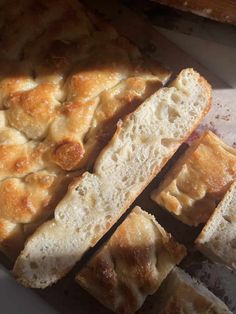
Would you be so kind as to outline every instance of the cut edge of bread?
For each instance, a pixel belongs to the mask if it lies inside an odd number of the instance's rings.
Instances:
[[[184,69],[178,76],[169,88],[162,88],[151,96],[134,111],[118,124],[117,130],[112,139],[102,151],[96,161],[93,174],[87,172],[70,186],[68,192],[55,210],[55,218],[41,225],[27,241],[24,249],[16,260],[13,272],[19,282],[26,286],[37,288],[44,288],[56,282],[70,270],[88,249],[96,244],[113,224],[119,219],[137,197],[158,173],[179,147],[188,137],[201,121],[211,107],[211,88],[207,81],[192,69]],[[167,123],[173,128],[171,137],[160,143],[162,137],[155,134],[156,130],[169,134]],[[128,165],[130,170],[129,177],[124,174],[127,164],[126,160],[129,149],[133,149]],[[119,180],[119,176],[127,177],[123,187]],[[116,182],[116,198],[112,200],[114,186]],[[179,138],[172,133],[179,127]],[[141,159],[146,157],[146,153],[150,154],[145,164]],[[159,152],[160,148],[164,151],[162,158]],[[131,145],[136,137],[136,145]],[[126,143],[127,151],[122,151]],[[138,179],[135,185],[131,180]],[[135,173],[141,171],[138,178]],[[179,126],[174,122],[179,120]],[[148,171],[144,171],[144,165]],[[87,196],[88,201],[84,200]]]
[[[109,254],[114,268],[113,269],[119,281],[119,277],[123,280],[128,283],[127,290],[130,284],[131,291],[136,284],[135,279],[130,281],[125,277],[123,272],[120,274],[115,265],[117,264],[116,259],[117,255],[113,252],[114,247],[119,247],[118,257],[122,254],[122,233],[120,233],[119,228],[125,223],[127,219],[132,219],[134,215],[145,217],[145,221],[150,222],[158,235],[155,239],[157,241],[159,240],[162,244],[162,249],[156,253],[157,261],[159,257],[159,264],[152,261],[152,256],[149,255],[150,259],[145,258],[145,263],[149,264],[148,271],[149,273],[151,264],[158,270],[158,281],[148,289],[146,288],[142,289],[145,285],[146,278],[143,274],[143,283],[141,280],[134,290],[137,293],[133,294],[137,297],[137,303],[135,307],[131,306],[132,310],[130,308],[125,297],[119,305],[120,312],[122,312],[123,306],[130,309],[130,312],[137,311],[145,301],[146,297],[155,293],[159,288],[162,283],[175,266],[180,263],[187,253],[186,247],[175,240],[171,233],[169,233],[162,227],[154,216],[138,206],[135,206],[126,218],[104,245],[95,253],[87,263],[75,277],[75,281],[84,289],[106,307],[115,312],[117,310],[115,306],[116,302],[111,303],[108,299],[101,297],[104,293],[96,292],[104,287],[102,283],[97,282],[90,278],[90,274],[99,273],[99,269],[95,271],[97,265],[101,265],[96,263],[96,257],[102,260],[105,258],[103,267],[99,277],[101,276],[105,279],[107,274],[112,272],[108,266],[106,272],[106,259]],[[145,268],[145,264],[142,264],[142,260],[137,259],[140,254],[138,252],[139,246],[135,252],[135,244],[129,239],[128,247],[124,241],[124,249],[125,253],[129,247],[129,252],[126,256],[128,257],[133,255],[138,254],[132,265],[135,270],[136,266]],[[165,253],[165,259],[166,263],[160,260],[163,250]],[[129,223],[125,229],[128,234],[129,231]],[[118,295],[114,292],[114,297],[119,299]],[[120,284],[114,286],[115,291]],[[147,238],[143,245],[148,243]],[[109,289],[113,290],[110,285]],[[117,238],[119,243],[119,246],[117,243]],[[126,267],[123,263],[124,268]]]
[[[198,220],[194,222],[194,219],[191,219],[181,211],[179,215],[163,205],[161,199],[161,194],[178,176],[182,170],[185,165],[201,144],[206,139],[209,143],[213,142],[218,145],[226,151],[236,156],[236,150],[232,147],[226,144],[226,143],[210,130],[205,130],[201,136],[193,141],[193,142],[180,157],[170,169],[161,183],[152,191],[150,195],[151,199],[165,210],[169,212],[171,215],[187,225],[197,227],[200,223]]]
[[[160,296],[158,293],[158,299],[161,301],[159,306],[165,308],[165,306],[168,302],[169,299],[181,285],[185,285],[190,287],[194,289],[197,294],[213,303],[216,308],[223,314],[233,314],[228,308],[223,301],[222,301],[207,288],[202,282],[195,278],[191,276],[182,269],[176,266],[175,266],[164,282],[160,289]]]
[[[218,205],[208,221],[198,236],[195,241],[196,248],[204,255],[208,257],[210,260],[224,264],[236,269],[236,259],[234,264],[227,261],[227,256],[222,257],[209,248],[208,248],[206,244],[211,241],[211,237],[217,230],[222,218],[230,220],[230,217],[224,217],[227,212],[231,210],[230,203],[236,199],[236,180],[231,185],[229,189],[226,193],[224,197]]]

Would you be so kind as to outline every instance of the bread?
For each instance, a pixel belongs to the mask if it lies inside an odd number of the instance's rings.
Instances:
[[[2,20],[0,44],[0,158],[0,217],[1,221],[0,246],[13,259],[23,247],[26,236],[25,229],[32,229],[39,222],[51,216],[56,205],[66,190],[71,177],[78,175],[77,171],[84,171],[91,168],[98,154],[115,132],[117,121],[136,108],[148,97],[168,80],[170,73],[156,62],[141,55],[140,51],[127,40],[118,35],[113,28],[94,16],[76,1],[42,1],[24,0],[9,6],[9,3],[2,4]],[[13,223],[19,232],[11,234],[9,227]],[[10,242],[14,238],[19,240],[17,246]]]
[[[191,277],[181,269],[176,266],[169,275],[155,295],[155,302],[153,307],[149,314],[195,314],[228,314],[232,313],[223,302],[219,299],[202,284],[202,283]]]
[[[34,287],[43,288],[54,283],[66,274],[82,256],[86,250],[95,244],[118,219],[156,175],[181,144],[198,124],[210,108],[211,98],[211,89],[207,82],[196,72],[191,69],[186,69],[181,72],[169,88],[162,88],[149,98],[123,121],[119,123],[116,133],[100,154],[95,164],[93,173],[86,172],[71,185],[66,195],[56,208],[54,219],[45,223],[29,238],[24,249],[16,261],[14,268],[14,274],[23,285]]]
[[[236,4],[234,0],[216,0],[212,1],[208,0],[197,0],[199,1],[191,0],[154,0],[154,1],[185,11],[189,11],[193,13],[197,14],[201,16],[210,18],[220,22],[229,23],[236,25]]]
[[[186,224],[196,226],[207,221],[218,203],[222,198],[230,185],[236,176],[236,149],[230,147],[224,143],[214,134],[208,130],[201,138],[195,141],[192,145],[170,170],[167,174],[164,180],[151,195],[151,198],[161,206],[166,209],[177,218]]]
[[[76,277],[76,281],[106,307],[117,313],[134,313],[141,307],[147,296],[154,293],[174,266],[179,263],[185,254],[185,248],[177,243],[157,222],[153,216],[144,211],[139,207],[135,207],[122,224],[117,229],[105,245],[95,254],[84,268],[80,271]]]
[[[220,203],[215,210],[207,223],[196,240],[196,246],[201,252],[212,260],[218,262],[225,264],[230,267],[236,269],[236,182],[234,182],[228,191],[223,199]]]

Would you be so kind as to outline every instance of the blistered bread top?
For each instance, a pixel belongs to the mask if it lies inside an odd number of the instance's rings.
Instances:
[[[180,158],[169,172],[164,180],[157,189],[152,194],[152,199],[172,213],[179,219],[185,223],[191,225],[197,225],[207,221],[218,203],[222,198],[232,182],[236,177],[236,149],[230,147],[224,143],[212,132],[208,131],[188,149],[184,155]]]
[[[155,221],[154,217],[141,210],[138,206],[132,212],[118,228],[102,249],[97,253],[79,273],[76,279],[82,287],[88,291],[98,300],[107,307],[117,313],[135,313],[141,306],[147,296],[154,293],[171,270],[175,264],[179,263],[185,254],[184,247],[175,242],[171,235],[165,232],[165,230]]]
[[[77,1],[41,1],[25,0],[9,5],[6,1],[1,2],[0,75],[0,217],[1,221],[0,240],[0,247],[7,251],[6,236],[10,229],[7,223],[18,224],[36,223],[50,216],[55,205],[62,195],[73,171],[83,170],[91,167],[98,153],[111,137],[120,118],[132,111],[145,99],[162,85],[170,75],[158,64],[142,57],[138,49],[127,40],[119,36],[113,28],[85,10]],[[24,224],[19,230],[25,230]]]

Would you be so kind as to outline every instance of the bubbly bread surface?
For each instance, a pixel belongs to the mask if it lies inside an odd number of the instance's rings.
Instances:
[[[164,180],[155,191],[152,192],[151,197],[154,201],[174,215],[180,220],[186,224],[196,226],[201,223],[205,223],[209,218],[218,203],[222,198],[232,182],[236,177],[236,149],[230,147],[223,142],[214,134],[208,130],[200,139],[195,142],[175,164],[167,174]]]
[[[120,37],[112,27],[94,16],[76,1],[41,1],[26,0],[18,2],[14,0],[10,7],[8,2],[2,3],[1,13],[0,66],[0,217],[0,248],[13,258],[22,247],[27,233],[24,229],[33,230],[34,224],[46,219],[52,214],[56,204],[64,194],[71,177],[78,175],[78,170],[90,169],[99,152],[115,132],[117,121],[136,108],[149,96],[168,80],[170,73],[162,68],[157,62],[145,59],[136,47],[124,38]]]
[[[161,283],[174,266],[179,263],[185,254],[185,248],[177,243],[157,222],[154,217],[144,211],[139,207],[135,207],[122,224],[118,228],[107,242],[78,274],[76,277],[76,281],[99,301],[107,307],[117,313],[134,313],[141,307],[147,296],[154,293],[159,287]]]
[[[158,313],[161,314],[226,314],[232,314],[232,313],[223,302],[205,287],[202,283],[191,277],[181,269],[177,267],[175,267],[164,282],[160,289],[156,294],[156,298],[160,302],[156,302],[153,308],[150,312],[150,314]]]
[[[225,196],[219,204],[196,240],[196,245],[199,250],[208,257],[212,260],[218,262],[225,264],[230,267],[236,269],[236,180],[227,192]]]
[[[68,192],[56,208],[53,219],[40,226],[28,240],[24,249],[18,257],[14,267],[14,274],[23,285],[42,288],[54,283],[66,274],[77,262],[89,247],[93,246],[120,217],[155,176],[183,142],[200,122],[209,109],[211,101],[211,89],[207,82],[196,72],[191,69],[186,69],[181,72],[169,88],[162,88],[145,101],[119,124],[116,133],[108,144],[102,151],[96,161],[93,173],[86,172],[70,186]]]

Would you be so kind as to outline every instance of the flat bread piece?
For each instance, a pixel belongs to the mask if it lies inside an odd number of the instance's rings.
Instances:
[[[197,247],[202,253],[208,257],[213,261],[219,262],[224,264],[232,268],[236,269],[236,182],[234,182],[228,191],[223,199],[219,204],[206,224],[200,234],[197,238],[195,242]]]
[[[54,283],[66,274],[80,259],[85,252],[94,245],[131,205],[136,198],[145,188],[161,169],[178,148],[200,122],[210,108],[211,100],[211,89],[207,82],[196,72],[190,68],[181,72],[169,88],[163,88],[149,98],[117,126],[117,131],[109,143],[100,154],[95,164],[93,173],[86,172],[71,185],[67,193],[55,210],[55,217],[38,228],[34,234],[29,238],[14,267],[14,274],[23,285],[34,287],[43,288]]]
[[[195,141],[192,145],[178,161],[174,165],[167,174],[164,180],[160,184],[157,189],[152,192],[151,197],[155,202],[167,210],[177,218],[186,224],[196,226],[207,221],[215,208],[226,192],[231,183],[236,177],[236,149],[232,148],[227,145],[214,134],[208,130],[201,138]]]
[[[98,154],[115,133],[116,125],[120,118],[135,110],[143,101],[165,84],[171,74],[156,61],[148,59],[132,44],[118,34],[114,28],[90,12],[76,0],[65,1],[61,0],[42,1],[38,0],[23,0],[10,5],[8,2],[3,3],[0,12],[0,27],[1,31],[0,46],[0,214],[0,249],[14,260],[22,248],[30,229],[32,233],[40,223],[52,217],[55,207],[66,191],[71,178],[86,170],[91,169]]]
[[[130,314],[136,312],[143,304],[147,296],[155,292],[174,266],[179,263],[186,253],[185,248],[176,242],[157,222],[153,216],[144,211],[139,207],[135,207],[122,224],[117,229],[105,245],[95,254],[84,268],[80,271],[76,277],[76,281],[106,307],[117,313],[123,313]]]
[[[156,301],[154,305],[149,314],[232,314],[232,313],[223,302],[205,287],[202,283],[191,277],[185,272],[181,268],[175,267],[165,280],[160,288],[156,294]]]

